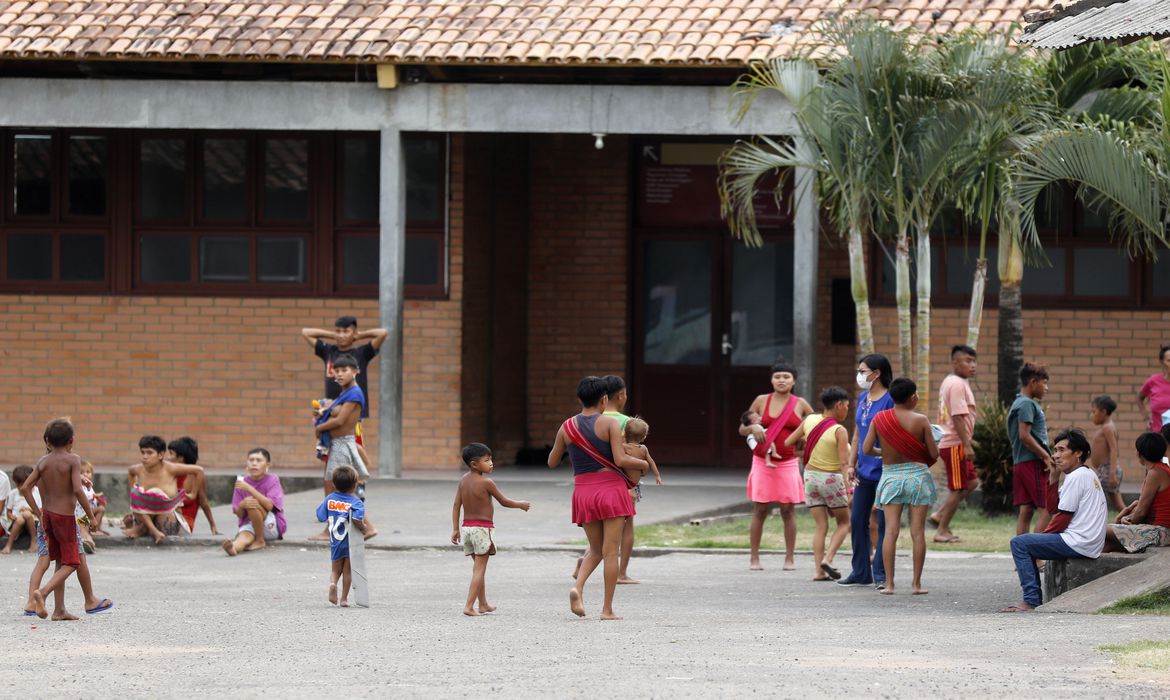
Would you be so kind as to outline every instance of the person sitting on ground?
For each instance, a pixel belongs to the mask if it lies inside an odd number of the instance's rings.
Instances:
[[[1104,551],[1138,553],[1152,546],[1161,547],[1170,546],[1170,467],[1163,462],[1167,449],[1167,443],[1160,433],[1147,432],[1139,436],[1135,442],[1139,462],[1146,470],[1139,498],[1121,510],[1114,524],[1107,525]]]
[[[239,476],[233,493],[232,510],[238,517],[238,534],[234,540],[228,539],[223,542],[222,547],[229,556],[265,548],[268,542],[281,539],[288,528],[284,508],[284,493],[279,476],[269,473],[271,454],[264,448],[258,447],[250,450],[247,456],[247,476]]]
[[[6,528],[7,523],[6,518],[8,497],[12,487],[8,475],[2,470],[0,470],[0,538],[8,534]]]
[[[207,494],[207,481],[205,475],[188,477],[186,475],[178,477],[179,488],[186,491],[184,502],[175,515],[186,520],[186,531],[194,531],[197,514],[201,508],[214,535],[219,535]],[[190,436],[181,436],[167,444],[167,458],[177,464],[198,464],[199,460],[198,443]]]
[[[895,554],[903,507],[910,506],[910,528],[913,547],[913,567],[912,594],[919,595],[928,593],[921,581],[926,551],[925,524],[928,508],[936,501],[937,490],[928,466],[938,460],[939,453],[928,417],[913,411],[918,402],[917,387],[912,380],[900,376],[890,384],[889,393],[895,404],[894,408],[880,412],[875,417],[862,449],[865,454],[883,457],[883,473],[877,489],[877,500],[883,507],[887,530],[883,543],[883,562],[886,569],[886,584],[878,592],[889,595],[894,593]],[[879,436],[881,443],[880,449],[874,447]]]
[[[19,489],[33,472],[33,467],[26,465],[20,465],[14,469],[12,480],[15,486],[7,495],[5,503],[9,534],[8,539],[0,554],[11,554],[16,541],[20,536],[22,532],[27,532],[30,538],[29,552],[36,552],[35,534],[38,520],[28,502]]]
[[[1117,407],[1116,401],[1107,395],[1093,397],[1091,404],[1091,421],[1097,428],[1091,438],[1092,457],[1088,465],[1095,470],[1106,496],[1107,502],[1116,510],[1121,511],[1126,507],[1120,491],[1120,487],[1123,475],[1118,448],[1118,432],[1112,417]]]
[[[803,439],[805,444],[803,450],[805,501],[815,521],[813,541],[815,581],[839,580],[842,574],[832,564],[837,551],[850,531],[849,495],[842,469],[850,459],[850,443],[847,429],[842,425],[849,413],[850,401],[848,393],[840,387],[832,386],[823,391],[821,397],[823,413],[806,416],[801,424],[785,441],[785,445],[791,447]],[[825,542],[830,512],[837,522],[826,553]]]
[[[1005,608],[1000,612],[1028,612],[1042,603],[1037,560],[1052,560],[1082,558],[1096,559],[1101,553],[1105,542],[1107,511],[1106,501],[1096,473],[1085,464],[1091,455],[1090,443],[1081,429],[1070,428],[1056,435],[1053,448],[1054,464],[1066,476],[1059,490],[1058,511],[1044,532],[1016,535],[1011,541],[1011,550],[1023,595],[1022,602]]]
[[[334,469],[332,482],[336,490],[327,495],[316,511],[317,520],[325,523],[330,539],[331,571],[328,600],[331,604],[348,607],[348,596],[352,581],[349,542],[348,536],[350,527],[357,527],[359,531],[364,533],[366,539],[376,534],[366,520],[365,504],[353,494],[357,485],[357,471],[350,465],[341,465]],[[338,594],[338,583],[341,583],[340,600]]]
[[[165,460],[166,443],[160,436],[148,435],[141,438],[138,444],[142,461],[128,469],[128,480],[130,487],[129,499],[134,521],[132,526],[123,530],[125,537],[132,538],[148,534],[160,545],[169,534],[177,534],[178,529],[166,534],[160,529],[158,520],[163,519],[180,527],[187,522],[180,518],[168,519],[181,505],[186,494],[178,485],[178,477],[185,475],[203,475],[202,466],[177,464]]]

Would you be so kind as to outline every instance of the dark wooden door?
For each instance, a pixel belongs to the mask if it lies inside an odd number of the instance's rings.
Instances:
[[[768,369],[778,355],[792,356],[792,237],[777,237],[758,249],[750,249],[717,230],[694,232],[654,230],[640,232],[637,237],[633,291],[633,366],[630,410],[644,417],[652,425],[653,454],[663,464],[747,466],[751,457],[737,431],[738,419],[755,395],[769,390]]]

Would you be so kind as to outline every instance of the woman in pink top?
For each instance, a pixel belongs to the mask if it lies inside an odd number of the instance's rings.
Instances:
[[[1139,412],[1144,416],[1148,423],[1151,431],[1157,432],[1161,429],[1163,413],[1170,410],[1170,344],[1163,344],[1160,349],[1159,360],[1161,367],[1161,373],[1152,375],[1148,378],[1139,390],[1138,401]]]

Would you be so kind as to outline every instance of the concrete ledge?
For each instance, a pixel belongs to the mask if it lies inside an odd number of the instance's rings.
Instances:
[[[1094,613],[1124,598],[1140,595],[1170,588],[1170,548],[1151,549],[1144,554],[1105,554],[1096,560],[1070,560],[1066,562],[1049,562],[1045,575],[1046,590],[1049,595],[1049,601],[1037,609],[1041,612]]]
[[[94,476],[95,490],[104,494],[108,500],[107,511],[113,513],[124,513],[129,512],[127,473],[124,469],[120,472],[95,472]],[[230,504],[237,474],[238,473],[207,473],[209,501],[213,504]],[[285,493],[289,494],[321,488],[321,474],[317,472],[312,475],[306,474],[279,474]]]

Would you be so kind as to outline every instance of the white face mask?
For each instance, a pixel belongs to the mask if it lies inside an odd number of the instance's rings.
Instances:
[[[865,372],[859,370],[856,375],[856,382],[858,387],[863,390],[868,390],[872,387],[873,383],[872,381],[866,379],[869,373]]]

